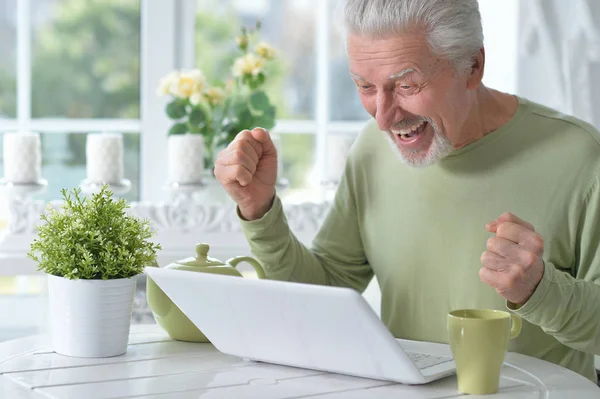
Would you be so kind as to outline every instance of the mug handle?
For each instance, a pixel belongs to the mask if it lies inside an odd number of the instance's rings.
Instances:
[[[266,279],[266,275],[264,270],[260,264],[257,260],[251,257],[245,256],[238,256],[230,259],[226,262],[234,268],[236,268],[239,263],[244,262],[248,263],[253,267],[256,272],[259,279]]]
[[[511,322],[510,339],[514,339],[515,338],[520,334],[522,326],[522,320],[520,316],[511,313]]]

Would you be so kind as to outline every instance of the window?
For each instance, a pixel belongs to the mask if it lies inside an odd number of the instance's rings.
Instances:
[[[16,0],[2,0],[0,3],[0,54],[4,54],[0,61],[0,117],[9,118],[14,118],[16,115],[16,42]]]
[[[51,183],[43,198],[49,200],[59,198],[59,188],[77,186],[85,176],[85,139],[88,132],[113,131],[124,133],[125,175],[134,184],[126,199],[159,200],[167,195],[162,188],[166,166],[165,142],[168,123],[161,100],[156,98],[154,88],[162,75],[177,67],[199,67],[210,79],[220,79],[234,56],[233,39],[243,26],[253,26],[257,19],[262,21],[262,38],[278,48],[281,66],[269,85],[269,94],[278,105],[278,122],[272,133],[279,136],[283,151],[283,177],[290,181],[290,187],[282,193],[286,201],[316,201],[323,198],[323,188],[337,179],[348,146],[369,117],[362,107],[348,72],[345,45],[336,21],[337,0],[175,0],[171,2],[141,2],[137,0],[96,0],[85,2],[76,0],[0,0],[0,119],[0,131],[36,131],[42,134],[43,176]],[[480,0],[488,58],[484,81],[501,90],[516,91],[517,2],[512,0],[509,7],[498,7],[489,0]],[[495,23],[497,12],[504,12],[501,25]],[[144,9],[147,17],[146,31],[142,30]],[[143,41],[149,44],[143,52]],[[141,109],[147,103],[143,117]]]
[[[196,4],[196,66],[202,70],[209,79],[221,79],[235,57],[233,39],[239,34],[241,26],[252,27],[258,19],[262,22],[261,38],[277,49],[280,68],[269,77],[268,93],[277,106],[277,124],[271,133],[280,136],[283,154],[283,175],[290,183],[289,188],[282,192],[282,197],[289,202],[322,200],[327,181],[336,181],[341,171],[348,146],[368,118],[368,114],[363,110],[349,75],[344,46],[334,23],[335,1],[305,0],[292,0],[288,1],[264,0],[247,1],[237,0],[198,0]]]
[[[4,175],[2,153],[2,133],[12,131],[32,131],[40,133],[42,149],[42,176],[50,183],[45,193],[36,198],[47,200],[59,199],[61,188],[77,187],[86,175],[85,145],[87,133],[102,131],[121,132],[124,139],[124,176],[132,181],[132,188],[125,197],[130,200],[139,200],[140,152],[140,66],[141,13],[139,0],[97,0],[82,2],[77,0],[0,0],[0,116],[0,176]],[[0,276],[0,310],[12,318],[0,330],[0,341],[37,332],[45,328],[45,275],[29,276]],[[7,226],[7,198],[0,195],[0,232]]]
[[[0,53],[8,55],[0,60],[0,131],[32,131],[40,133],[42,145],[42,176],[49,181],[49,187],[42,197],[47,200],[58,199],[62,188],[77,187],[86,175],[85,143],[87,133],[102,131],[118,132],[124,134],[124,176],[132,181],[132,190],[124,196],[131,201],[139,199],[140,119],[140,0],[81,1],[71,0],[0,0]]]

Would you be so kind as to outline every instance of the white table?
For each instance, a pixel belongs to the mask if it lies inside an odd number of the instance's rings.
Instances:
[[[449,398],[458,397],[455,377],[450,377],[422,386],[409,386],[307,370],[252,362],[222,354],[209,344],[185,343],[171,340],[155,325],[133,325],[128,352],[123,356],[100,359],[71,358],[58,355],[51,350],[46,336],[36,336],[0,343],[0,398],[20,399],[31,398],[118,398],[133,397],[156,398],[292,398],[317,396],[329,399],[350,399],[383,397],[410,398]],[[521,355],[509,353],[506,362],[524,370],[520,371],[507,366],[503,371],[500,393],[485,398],[574,398],[583,399],[600,397],[600,389],[590,381],[570,371],[549,363]]]

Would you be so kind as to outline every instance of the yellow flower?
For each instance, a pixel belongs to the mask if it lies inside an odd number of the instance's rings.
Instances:
[[[202,94],[199,92],[195,92],[197,93],[193,93],[189,98],[189,100],[192,105],[196,105],[200,104],[203,100]]]
[[[225,83],[225,90],[228,92],[232,92],[236,85],[236,83],[235,79],[228,79]]]
[[[238,47],[242,49],[246,49],[248,45],[248,38],[247,36],[243,34],[235,38],[235,41]]]
[[[208,88],[204,93],[204,96],[211,105],[220,105],[224,103],[225,97],[225,93],[223,89],[216,87],[210,87],[212,88]]]
[[[265,42],[260,42],[262,43],[259,43],[256,49],[256,53],[263,58],[267,60],[270,60],[276,57],[276,53],[275,49]]]
[[[171,88],[172,86],[178,78],[178,72],[171,72],[161,79],[159,85],[157,89],[157,93],[159,96],[163,96],[167,95],[171,93]]]
[[[236,60],[232,68],[232,72],[235,77],[241,77],[247,75],[251,75],[255,76],[262,72],[262,68],[264,64],[265,60],[256,56],[254,53],[249,53],[237,59]]]
[[[206,80],[202,73],[197,69],[187,71],[182,71],[174,82],[170,85],[170,92],[175,96],[182,98],[189,98],[196,93],[200,93],[206,85]]]

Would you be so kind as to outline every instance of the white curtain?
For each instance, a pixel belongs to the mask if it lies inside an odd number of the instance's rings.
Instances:
[[[526,0],[520,2],[520,20],[518,70],[518,94],[530,99],[579,118],[600,127],[600,0]]]

